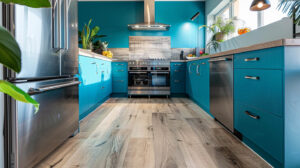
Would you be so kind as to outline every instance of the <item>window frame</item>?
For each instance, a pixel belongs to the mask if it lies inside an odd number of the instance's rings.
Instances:
[[[234,17],[234,2],[238,0],[229,0],[229,2],[220,10],[215,14],[214,13],[213,18],[215,21],[217,17],[227,9],[229,8],[229,19],[233,19]],[[257,18],[257,26],[256,30],[257,29],[261,27],[266,26],[264,20],[264,11],[258,11]]]

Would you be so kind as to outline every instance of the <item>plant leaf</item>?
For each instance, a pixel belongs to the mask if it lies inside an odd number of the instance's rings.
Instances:
[[[96,36],[99,31],[100,31],[100,27],[98,26],[96,26],[92,29],[91,34],[91,38],[94,38],[95,34]]]
[[[37,8],[46,8],[51,7],[51,5],[49,1],[50,0],[0,0],[1,1],[5,3],[13,3],[23,5],[30,7]]]
[[[20,72],[21,70],[21,51],[18,44],[11,34],[4,28],[0,26],[0,63],[13,70],[16,72]]]
[[[36,110],[35,113],[37,113],[39,109],[39,103],[37,102],[33,99],[29,95],[19,88],[12,84],[6,81],[2,80],[0,80],[0,92],[2,92],[8,95],[9,95],[16,100],[26,103],[28,103],[33,104]]]

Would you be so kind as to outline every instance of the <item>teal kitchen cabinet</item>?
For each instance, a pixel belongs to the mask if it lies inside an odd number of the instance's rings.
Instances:
[[[79,118],[82,119],[98,107],[98,106],[109,98],[112,92],[112,83],[111,66],[111,62],[98,59],[90,57],[79,55],[79,78],[82,83],[80,84],[79,89]]]
[[[208,59],[203,59],[199,60],[191,61],[187,62],[186,83],[186,92],[189,97],[194,101],[203,109],[210,114],[209,111],[209,98],[210,100],[209,93],[209,66]]]
[[[171,62],[170,69],[170,76],[171,94],[174,95],[180,95],[184,96],[186,92],[186,86],[185,88],[186,82],[186,63],[184,62]]]
[[[122,95],[127,96],[128,92],[128,62],[113,62],[112,65],[112,91],[114,95]]]
[[[300,102],[299,98],[300,92],[300,60],[299,58],[300,48],[296,46],[283,46],[235,54],[234,57],[234,126],[236,130],[242,134],[242,139],[246,144],[260,155],[271,164],[275,167],[283,167],[292,168],[300,167],[300,121]]]

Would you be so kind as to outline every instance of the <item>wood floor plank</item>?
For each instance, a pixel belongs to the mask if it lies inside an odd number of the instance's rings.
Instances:
[[[41,162],[37,167],[40,168],[98,168],[187,168],[222,168],[241,167],[249,168],[256,167],[260,168],[271,167],[266,162],[248,148],[224,128],[192,101],[186,98],[172,98],[168,99],[164,98],[134,98],[130,99],[126,98],[111,98],[80,122],[80,133],[67,141]]]
[[[170,131],[166,124],[167,120],[167,114],[165,113],[153,113],[152,116],[153,127],[154,141],[155,163],[155,167],[158,168],[172,168],[170,167],[179,168],[183,168],[188,167],[183,159],[183,155],[178,145],[177,139],[176,139]]]
[[[151,138],[131,138],[126,155],[123,166],[125,168],[153,168],[155,167],[153,142]]]

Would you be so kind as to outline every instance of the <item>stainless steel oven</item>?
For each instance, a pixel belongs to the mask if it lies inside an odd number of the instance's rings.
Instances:
[[[128,72],[128,94],[129,96],[136,95],[146,95],[144,96],[160,95],[169,96],[170,94],[170,62],[165,60],[144,60],[142,61],[129,61]]]

